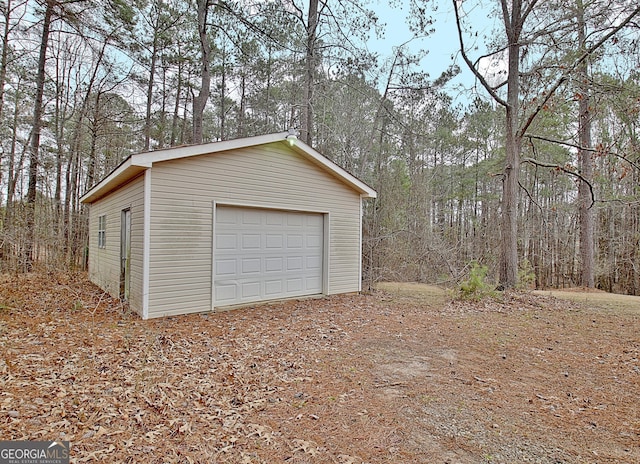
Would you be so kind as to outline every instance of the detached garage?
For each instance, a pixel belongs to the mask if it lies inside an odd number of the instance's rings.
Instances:
[[[90,205],[89,275],[91,280],[113,296],[128,300],[131,306],[143,319],[205,311],[283,298],[355,292],[361,289],[362,200],[377,196],[374,190],[287,132],[255,137],[134,154],[84,195],[80,201]]]

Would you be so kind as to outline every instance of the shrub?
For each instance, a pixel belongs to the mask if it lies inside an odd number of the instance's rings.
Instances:
[[[468,280],[464,281],[460,284],[460,297],[463,299],[469,299],[477,301],[487,297],[496,297],[495,286],[489,281],[487,276],[488,270],[487,266],[481,265],[474,261],[472,261]]]

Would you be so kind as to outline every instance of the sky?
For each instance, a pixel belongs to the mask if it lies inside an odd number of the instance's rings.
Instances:
[[[427,37],[415,39],[408,45],[412,51],[428,50],[427,55],[421,60],[421,69],[427,72],[431,79],[436,79],[452,64],[457,64],[462,72],[447,85],[450,95],[457,101],[463,102],[467,100],[469,93],[462,90],[475,86],[475,78],[464,62],[459,54],[459,43],[453,8],[450,0],[437,0],[438,9],[430,14],[434,21],[433,27],[435,31]],[[369,43],[370,49],[381,54],[381,57],[391,57],[394,53],[394,48],[411,39],[412,34],[407,25],[406,18],[409,13],[408,2],[398,2],[400,6],[391,8],[386,0],[379,0],[376,5],[375,1],[370,7],[377,12],[381,22],[386,23],[386,31],[383,39],[371,39]],[[480,37],[484,34],[488,34],[493,28],[495,23],[488,12],[479,9],[473,12],[475,22],[479,25]],[[478,45],[484,45],[481,38]]]

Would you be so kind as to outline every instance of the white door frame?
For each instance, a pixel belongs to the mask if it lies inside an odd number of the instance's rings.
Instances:
[[[121,299],[128,300],[130,296],[131,264],[131,208],[126,208],[121,211],[121,226],[120,249],[120,288],[119,295]]]

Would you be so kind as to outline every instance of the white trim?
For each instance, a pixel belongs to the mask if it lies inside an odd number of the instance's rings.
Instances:
[[[144,177],[143,224],[143,265],[142,288],[142,318],[146,320],[149,316],[149,300],[150,278],[150,261],[151,239],[151,169],[146,169]]]
[[[363,199],[362,195],[360,199],[359,212],[359,249],[358,247],[359,253],[359,272],[358,287],[358,291],[361,292],[362,290],[362,283],[363,271],[362,267],[363,253]]]
[[[240,207],[241,208],[265,209],[277,211],[295,212],[306,213],[328,214],[330,212],[325,209],[321,210],[293,208],[284,206],[285,207],[275,206],[273,204],[259,203],[247,202],[225,201],[215,201],[216,206]]]
[[[87,197],[89,197],[91,192],[95,189],[98,185],[107,184],[113,180],[114,180],[124,173],[125,171],[131,167],[131,157],[127,158],[122,164],[113,171],[106,177],[99,182],[96,186],[84,194],[80,199],[81,203],[85,201]]]
[[[214,312],[215,310],[215,248],[216,226],[216,212],[218,204],[214,199],[212,202],[212,229],[211,246],[211,311]]]
[[[140,167],[132,164],[132,157],[129,157],[119,166],[106,177],[84,194],[80,199],[80,203],[91,203],[97,200],[109,192],[118,188],[141,173],[145,168]]]
[[[202,144],[176,147],[148,152],[140,153],[132,155],[132,163],[137,166],[149,167],[154,163],[182,158],[243,148],[286,140],[286,133],[276,133],[264,135]]]
[[[323,295],[330,295],[330,259],[331,255],[330,250],[330,229],[331,231],[330,222],[330,213],[328,212],[323,215],[323,228],[324,226],[323,235],[324,235],[323,240]]]
[[[97,244],[98,242],[97,249],[106,249],[106,244],[107,216],[106,212],[98,215],[97,218],[98,225],[97,232]]]

